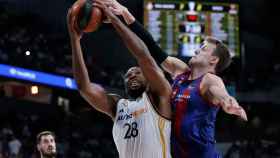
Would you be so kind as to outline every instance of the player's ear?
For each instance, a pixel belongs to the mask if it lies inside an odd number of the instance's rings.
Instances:
[[[219,60],[219,57],[215,56],[211,56],[210,59],[210,63],[211,65],[218,64]]]
[[[37,146],[36,145],[38,152],[40,152],[40,145],[38,143]]]

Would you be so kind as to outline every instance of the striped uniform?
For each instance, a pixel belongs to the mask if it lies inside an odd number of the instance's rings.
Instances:
[[[219,154],[216,153],[215,146],[215,140],[214,136],[216,115],[220,107],[215,106],[208,102],[201,96],[200,89],[200,84],[202,80],[204,75],[194,80],[187,80],[191,72],[187,72],[175,78],[173,86],[172,103],[172,107],[174,114],[172,132],[172,137],[171,141],[172,145],[172,154],[173,158],[220,158]]]
[[[119,158],[171,158],[170,151],[170,140],[171,126],[171,122],[158,115],[151,103],[146,93],[143,93],[142,97],[136,100],[131,101],[127,99],[122,99],[118,102],[116,116],[114,121],[113,130],[113,137],[119,153]]]

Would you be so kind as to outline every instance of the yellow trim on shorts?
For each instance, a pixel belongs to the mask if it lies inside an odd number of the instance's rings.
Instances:
[[[162,148],[162,152],[163,158],[166,158],[166,142],[164,136],[164,132],[165,122],[164,118],[159,117],[158,119],[158,123],[160,135],[160,141]]]

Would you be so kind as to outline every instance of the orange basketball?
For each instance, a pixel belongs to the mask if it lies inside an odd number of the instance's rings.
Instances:
[[[72,8],[73,16],[75,16],[77,17],[76,26],[77,29],[86,33],[96,31],[101,24],[102,22],[102,16],[103,18],[102,10],[92,5],[93,2],[90,0],[78,0],[73,4]]]

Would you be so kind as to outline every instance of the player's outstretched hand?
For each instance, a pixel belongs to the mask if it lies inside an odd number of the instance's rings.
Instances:
[[[235,99],[231,97],[229,100],[229,103],[227,103],[227,106],[223,107],[223,110],[227,113],[239,116],[242,120],[246,121],[248,120],[247,115],[245,111],[238,103]]]

